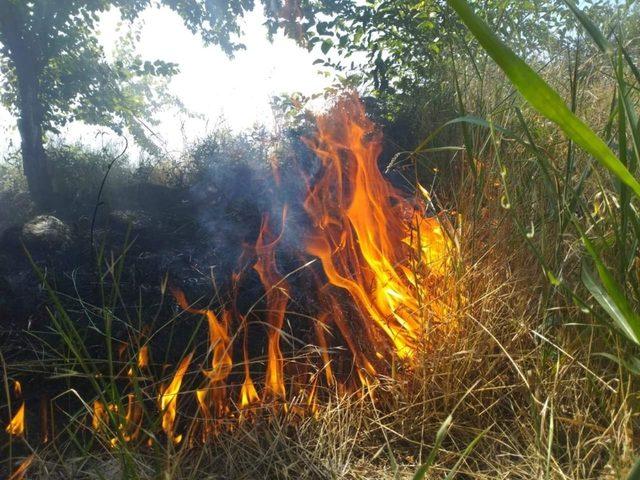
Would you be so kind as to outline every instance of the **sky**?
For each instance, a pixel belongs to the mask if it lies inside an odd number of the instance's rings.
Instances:
[[[170,92],[178,97],[189,111],[201,115],[204,119],[195,119],[176,114],[175,110],[161,113],[158,117],[160,125],[154,128],[169,152],[178,152],[187,144],[203,136],[222,122],[236,132],[258,123],[273,126],[270,104],[271,97],[276,94],[299,92],[306,95],[319,92],[331,83],[332,79],[322,74],[313,63],[317,56],[296,45],[294,41],[279,34],[271,44],[266,37],[266,28],[262,25],[264,18],[260,8],[250,13],[242,20],[246,50],[237,52],[231,60],[216,46],[204,47],[199,37],[191,34],[183,24],[179,16],[166,7],[149,9],[141,15],[141,37],[136,49],[145,60],[161,59],[179,64],[181,72],[171,79]],[[0,106],[0,152],[4,154],[20,143],[14,117]],[[116,11],[106,12],[101,20],[99,38],[108,55],[123,32],[118,29],[119,19]],[[96,133],[106,130],[75,123],[63,129],[61,136],[67,142],[96,143]]]

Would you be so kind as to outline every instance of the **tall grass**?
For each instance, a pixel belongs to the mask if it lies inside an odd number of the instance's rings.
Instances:
[[[98,254],[100,305],[88,305],[77,299],[81,308],[69,310],[42,271],[41,282],[50,294],[52,330],[59,344],[46,337],[47,365],[39,367],[69,385],[62,398],[76,397],[64,426],[48,444],[37,448],[29,471],[33,478],[174,478],[294,479],[501,478],[585,479],[620,478],[628,474],[638,448],[637,391],[640,284],[637,259],[640,230],[637,208],[638,121],[635,105],[640,77],[620,30],[604,36],[573,4],[568,3],[600,51],[598,60],[572,54],[567,93],[561,95],[554,91],[563,81],[560,67],[548,80],[515,56],[462,0],[448,0],[527,101],[510,94],[494,71],[476,83],[457,65],[455,78],[461,117],[442,127],[449,130],[464,124],[464,137],[452,149],[465,167],[453,184],[451,197],[441,200],[461,214],[460,259],[464,267],[458,286],[466,301],[459,313],[462,334],[451,336],[422,357],[410,377],[380,378],[376,396],[358,395],[334,399],[314,418],[273,417],[261,422],[247,422],[204,445],[126,442],[120,430],[126,393],[131,392],[143,406],[150,436],[159,429],[156,397],[159,383],[137,371],[133,381],[123,373],[134,368],[142,323],[156,323],[156,329],[173,332],[179,319],[145,314],[141,305],[130,317],[116,315],[122,301],[122,276],[126,255]],[[583,65],[597,61],[608,69],[611,83],[591,79],[598,89],[598,102],[590,102],[584,92]],[[87,420],[94,399],[116,404],[99,436],[90,431]],[[131,360],[120,361],[114,347],[116,332],[127,324]],[[100,356],[86,348],[85,339],[91,330],[105,342]],[[185,354],[198,346],[198,325],[179,351]],[[505,93],[502,97],[483,96],[482,87]],[[416,157],[428,151],[433,134],[416,151]],[[195,419],[181,416],[181,427],[187,430]],[[160,369],[166,358],[157,361],[163,381],[173,372]],[[78,316],[90,319],[88,330],[79,327]],[[190,396],[194,390],[187,379],[183,391]],[[86,388],[74,388],[80,378]],[[589,112],[589,122],[578,119]],[[475,112],[489,113],[481,119]]]
[[[565,2],[604,57],[614,82],[610,112],[602,134],[598,135],[576,115],[578,92],[577,80],[570,84],[572,105],[567,106],[560,95],[491,31],[465,0],[447,0],[451,6],[522,96],[532,107],[562,130],[568,139],[565,158],[556,158],[537,146],[532,129],[516,106],[514,110],[521,127],[522,142],[539,165],[547,203],[538,205],[552,210],[542,231],[547,233],[552,221],[559,246],[571,232],[582,241],[582,248],[578,254],[581,265],[581,286],[577,286],[574,279],[562,274],[565,266],[562,259],[549,260],[541,249],[540,242],[535,242],[536,226],[532,221],[529,227],[516,213],[512,218],[526,241],[536,254],[550,282],[586,311],[616,327],[625,339],[635,346],[640,345],[640,317],[637,312],[639,303],[638,246],[640,239],[640,219],[637,208],[640,187],[636,175],[640,152],[640,135],[636,107],[639,70],[624,45],[624,32],[613,29],[608,39],[597,27],[571,0]],[[508,177],[513,166],[510,162],[498,161],[504,190],[503,205],[512,211],[513,202],[524,201],[514,197]],[[504,136],[489,119],[490,138],[498,158],[504,149],[501,143]],[[638,359],[634,356],[628,361],[618,359],[637,374]],[[574,144],[589,154],[579,165]],[[527,199],[526,190],[536,188],[530,183],[516,187]],[[600,309],[592,307],[592,299],[600,305]],[[580,65],[576,62],[574,67],[577,72]]]

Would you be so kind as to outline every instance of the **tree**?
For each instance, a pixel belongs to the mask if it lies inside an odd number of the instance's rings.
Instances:
[[[101,13],[113,8],[118,9],[123,19],[129,21],[135,19],[145,8],[164,4],[179,14],[190,31],[200,34],[206,44],[218,44],[228,55],[242,46],[237,39],[241,33],[238,18],[254,7],[254,0],[66,0],[0,0],[0,65],[3,75],[1,86],[3,102],[17,115],[24,171],[33,200],[40,209],[45,209],[52,197],[52,185],[44,143],[46,134],[71,121],[82,120],[90,124],[109,126],[117,130],[126,127],[136,115],[144,111],[147,99],[140,88],[134,95],[130,86],[143,77],[168,77],[177,72],[177,66],[163,61],[144,62],[134,57],[127,62],[119,61],[109,62],[96,36]],[[270,31],[278,27],[279,2],[265,1],[265,11],[271,16]]]

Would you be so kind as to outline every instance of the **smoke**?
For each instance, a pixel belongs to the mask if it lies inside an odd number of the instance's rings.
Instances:
[[[219,281],[225,282],[233,272],[240,268],[239,259],[243,259],[243,251],[252,248],[257,238],[264,215],[268,216],[270,227],[280,234],[278,250],[282,256],[283,270],[296,268],[293,263],[302,251],[306,227],[308,220],[301,206],[306,191],[305,178],[313,176],[319,165],[313,155],[300,139],[300,132],[287,132],[279,138],[261,130],[241,134],[219,133],[202,141],[190,151],[190,160],[194,165],[196,179],[189,191],[190,203],[194,206],[196,217],[217,262],[216,269]],[[286,206],[286,215],[282,217]]]

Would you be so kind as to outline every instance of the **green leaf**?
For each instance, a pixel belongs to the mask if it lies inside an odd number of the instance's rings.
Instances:
[[[582,269],[582,281],[591,294],[607,313],[617,327],[633,342],[640,345],[640,317],[634,313],[619,288],[608,273],[604,274],[606,280],[602,282],[610,288],[605,288],[595,279],[585,264]],[[603,274],[599,274],[602,279]]]
[[[449,415],[441,425],[436,435],[435,443],[427,459],[419,468],[413,478],[413,480],[424,480],[428,472],[434,463],[443,441],[448,432],[453,420],[452,415]]]
[[[613,53],[613,49],[610,43],[598,28],[585,13],[580,10],[572,0],[564,0],[564,2],[569,8],[595,42],[600,50],[604,53],[610,54]]]
[[[325,54],[329,53],[328,52],[333,46],[334,45],[332,40],[330,39],[326,39],[322,42],[321,47],[321,51]]]
[[[525,99],[538,111],[561,128],[569,138],[588,152],[602,165],[609,170],[621,181],[630,187],[636,195],[640,197],[640,184],[611,150],[604,141],[600,138],[568,108],[558,93],[554,90],[531,68],[520,58],[501,40],[496,36],[488,25],[476,15],[468,3],[464,0],[447,0],[448,4],[455,10],[482,46],[500,67]]]

